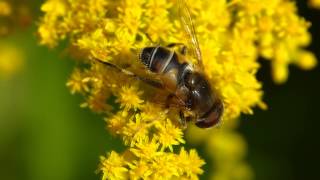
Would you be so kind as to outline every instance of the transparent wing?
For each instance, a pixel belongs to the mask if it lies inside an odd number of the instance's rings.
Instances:
[[[198,41],[195,30],[192,18],[188,7],[186,3],[186,0],[178,0],[179,12],[181,23],[185,30],[187,35],[188,40],[190,44],[188,47],[191,51],[192,54],[197,61],[197,65],[203,70],[202,57]]]

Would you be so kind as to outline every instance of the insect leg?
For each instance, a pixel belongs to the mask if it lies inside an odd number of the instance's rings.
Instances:
[[[169,48],[171,48],[177,46],[181,46],[181,51],[179,52],[183,55],[186,55],[187,51],[187,46],[185,44],[181,43],[171,43],[166,46]]]
[[[122,73],[125,74],[130,77],[137,79],[146,83],[154,87],[159,88],[164,88],[162,84],[162,83],[146,78],[139,76],[130,71],[123,69],[115,65],[108,62],[106,62],[100,59],[95,58],[93,58],[97,61],[109,67],[113,68]]]

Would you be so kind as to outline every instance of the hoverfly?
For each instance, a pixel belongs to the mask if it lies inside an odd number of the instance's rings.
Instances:
[[[166,104],[170,107],[170,103],[175,103],[175,105],[179,107],[181,121],[184,126],[187,121],[193,121],[195,125],[201,128],[208,128],[217,125],[220,121],[224,108],[221,98],[211,87],[204,73],[201,53],[190,12],[186,3],[185,0],[178,0],[180,20],[186,32],[189,42],[188,52],[191,49],[191,53],[196,60],[198,68],[194,68],[194,64],[188,63],[186,55],[187,46],[181,43],[172,43],[167,46],[152,46],[143,48],[139,55],[139,59],[148,69],[159,77],[160,81],[157,81],[141,77],[129,71],[120,68],[110,63],[98,60],[106,65],[116,68],[120,71],[128,75],[139,79],[155,87],[168,91],[170,95],[167,98]],[[172,48],[176,46],[181,46],[181,52],[175,52]],[[185,117],[185,111],[191,112],[189,116]]]

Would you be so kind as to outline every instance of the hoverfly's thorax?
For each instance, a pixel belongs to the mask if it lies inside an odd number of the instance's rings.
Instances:
[[[215,93],[214,95],[209,84],[203,75],[200,74],[196,72],[193,72],[186,74],[184,78],[185,84],[185,85],[190,91],[190,97],[192,101],[192,108],[193,110],[198,112],[200,117],[201,116],[212,108],[215,100]]]

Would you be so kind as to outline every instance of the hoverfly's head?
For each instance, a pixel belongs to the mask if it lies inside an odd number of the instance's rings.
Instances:
[[[149,66],[152,56],[153,53],[155,49],[155,47],[147,47],[142,49],[140,54],[139,57],[140,60],[144,65]]]
[[[221,100],[217,100],[216,102],[210,110],[201,117],[197,119],[195,123],[196,125],[197,126],[201,128],[208,128],[213,127],[219,124],[221,120],[221,116],[223,115],[224,108],[223,104]]]

